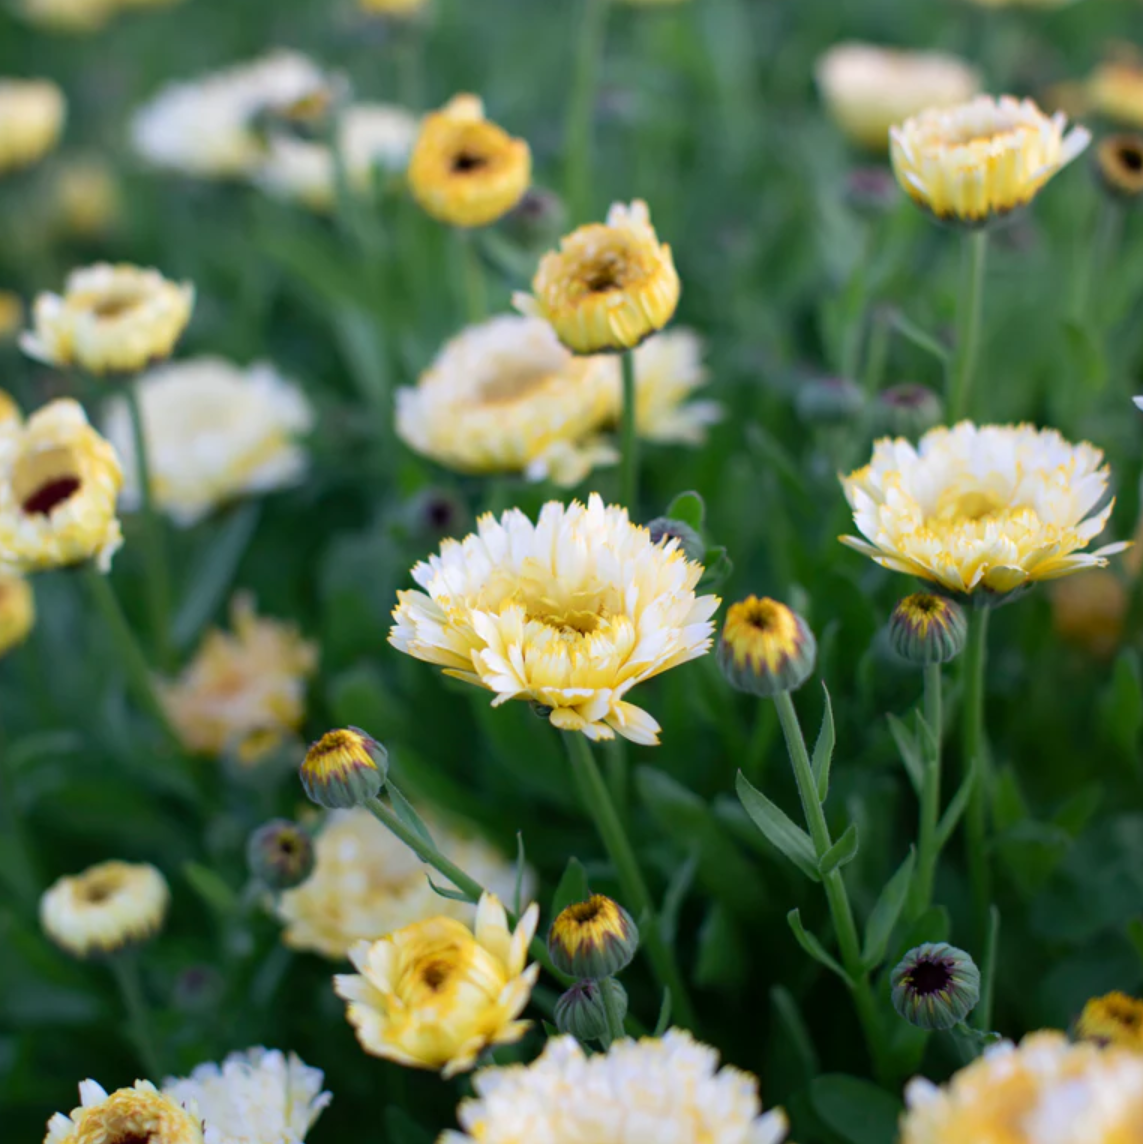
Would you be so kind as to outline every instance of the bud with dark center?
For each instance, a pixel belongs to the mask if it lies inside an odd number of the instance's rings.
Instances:
[[[309,834],[294,822],[276,818],[264,824],[251,834],[247,846],[247,860],[251,875],[268,888],[277,891],[293,888],[308,878],[314,867],[314,847]]]
[[[387,751],[381,744],[357,728],[349,727],[328,732],[319,740],[311,745],[302,764],[300,776],[307,794],[313,802],[328,809],[348,808],[360,805],[377,796],[384,783],[387,772]]]
[[[930,593],[917,593],[902,599],[893,611],[889,626],[890,642],[899,655],[911,663],[922,666],[948,662],[963,651],[967,638],[967,619],[960,605],[948,598]]]
[[[874,419],[876,432],[893,436],[902,436],[912,439],[917,438],[941,422],[944,413],[941,400],[936,393],[924,386],[914,383],[902,383],[888,388],[878,394],[874,409]]]
[[[772,599],[751,596],[731,606],[728,610],[717,652],[718,662],[727,681],[737,689],[762,697],[795,690],[813,674],[816,661],[816,640],[805,621],[785,605]]]
[[[927,943],[909,951],[892,972],[890,979],[892,1003],[900,1016],[918,1027],[931,1030],[949,1029],[961,1023],[975,1007],[980,998],[980,973],[969,954],[946,943]]]
[[[1121,200],[1132,201],[1143,195],[1143,135],[1132,133],[1120,133],[1103,138],[1093,153],[1101,184],[1108,193]]]
[[[568,906],[553,921],[548,937],[548,948],[554,965],[562,972],[579,979],[599,979],[612,976],[626,967],[633,958],[639,944],[638,928],[628,912],[616,902],[604,895],[594,894],[589,899]]]
[[[697,530],[685,522],[668,517],[657,517],[647,524],[653,544],[666,544],[672,539],[677,539],[688,560],[702,562],[706,552],[706,546]]]

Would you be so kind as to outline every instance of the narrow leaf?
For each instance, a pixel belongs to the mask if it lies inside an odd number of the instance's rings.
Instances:
[[[687,524],[698,532],[702,531],[705,515],[705,504],[700,494],[694,491],[687,491],[676,496],[668,506],[665,515],[669,518],[681,521]]]
[[[555,917],[569,905],[583,901],[590,897],[590,891],[587,873],[581,862],[573,856],[567,864],[555,892],[552,903],[552,917]]]
[[[696,848],[674,873],[668,885],[658,920],[663,941],[669,946],[674,946],[677,930],[679,912],[683,902],[693,883],[699,864],[699,856]]]
[[[426,875],[428,879],[430,886],[436,894],[446,899],[468,903],[472,901],[469,895],[454,888],[439,885],[433,881],[432,876]]]
[[[435,843],[426,825],[409,802],[390,779],[386,784],[386,790],[395,813],[403,823],[418,834],[422,839],[435,848]]]
[[[830,693],[823,682],[824,706],[822,723],[814,749],[812,761],[819,801],[824,804],[828,795],[831,763],[836,741],[835,726]]]
[[[947,366],[951,358],[950,350],[938,340],[923,330],[899,311],[894,311],[891,320],[891,325],[899,333],[919,348],[935,357],[943,364]]]
[[[950,839],[967,807],[971,796],[976,777],[976,767],[963,779],[963,781],[941,817],[937,833],[937,849],[943,848]]]
[[[736,789],[743,806],[750,818],[769,842],[815,882],[819,880],[816,855],[810,837],[799,827],[774,803],[754,788],[740,770],[736,782]]]
[[[924,764],[915,736],[899,718],[890,713],[887,717],[892,735],[895,741],[907,774],[916,793],[920,795],[923,786]]]
[[[824,878],[837,869],[852,861],[858,852],[859,844],[857,823],[852,822],[838,841],[833,844],[820,860],[818,866],[820,874]]]
[[[240,905],[238,895],[230,885],[215,871],[199,863],[188,861],[183,864],[182,873],[192,888],[210,909],[219,915],[228,916],[236,913]]]
[[[866,967],[871,970],[880,964],[885,954],[891,935],[906,901],[911,884],[915,865],[915,851],[911,847],[909,853],[882,890],[869,916],[866,926],[862,960]]]
[[[672,1006],[670,989],[665,989],[657,1021],[652,1035],[656,1038],[660,1037],[666,1032],[670,1025]]]
[[[513,912],[519,917],[522,912],[522,895],[523,883],[526,866],[525,850],[522,831],[517,831],[517,854],[513,906]]]
[[[998,908],[993,904],[989,911],[989,923],[980,970],[980,998],[976,1008],[972,1014],[971,1023],[976,1029],[987,1031],[991,1024],[996,966],[1001,919]]]
[[[805,929],[800,918],[800,911],[796,908],[790,911],[787,916],[788,923],[798,943],[809,956],[848,982],[849,978],[844,969],[825,949],[819,940]]]
[[[820,1072],[820,1062],[812,1039],[792,994],[784,986],[774,986],[769,993],[776,1020],[775,1024],[781,1031],[781,1042],[785,1053],[792,1055],[803,1082],[807,1083]]]

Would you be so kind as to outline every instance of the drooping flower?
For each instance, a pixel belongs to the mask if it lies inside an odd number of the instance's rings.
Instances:
[[[596,979],[610,977],[622,971],[633,959],[639,945],[639,934],[636,924],[627,911],[615,901],[603,895],[593,894],[586,900],[569,905],[559,913],[552,923],[548,937],[548,949],[555,966],[572,977]]]
[[[300,770],[302,784],[312,802],[329,809],[345,809],[360,805],[376,797],[385,781],[387,770],[387,752],[385,747],[357,728],[349,727],[329,731],[309,747]]]
[[[56,146],[62,132],[66,113],[65,97],[57,85],[47,80],[24,80],[0,78],[0,174],[29,166],[37,162]]]
[[[1103,996],[1090,999],[1085,1005],[1074,1026],[1074,1036],[1080,1040],[1129,1049],[1137,1053],[1143,1053],[1143,1002],[1117,990]]]
[[[586,504],[548,502],[535,524],[516,508],[497,519],[489,514],[478,519],[477,532],[460,541],[446,540],[437,554],[413,568],[413,577],[424,590],[400,592],[389,641],[401,651],[445,668],[445,673],[495,692],[494,707],[512,699],[527,699],[547,710],[553,726],[599,740],[621,735],[638,743],[656,744],[659,725],[625,697],[636,684],[705,653],[711,647],[717,596],[695,596],[703,566],[687,560],[677,539],[655,546],[647,529],[631,523],[626,509],[605,505],[596,493]]]
[[[81,1104],[68,1115],[57,1113],[49,1120],[44,1144],[123,1144],[128,1141],[143,1140],[151,1144],[204,1144],[203,1132],[196,1111],[182,1108],[175,1100],[160,1093],[151,1082],[140,1080],[131,1087],[117,1090],[109,1095],[95,1080],[87,1079],[79,1085]]]
[[[816,663],[816,641],[811,630],[801,616],[776,600],[751,595],[728,609],[718,648],[718,661],[726,680],[739,690],[762,697],[795,690],[811,676]]]
[[[27,638],[35,623],[35,609],[33,592],[27,580],[22,577],[0,574],[0,658],[17,647]]]

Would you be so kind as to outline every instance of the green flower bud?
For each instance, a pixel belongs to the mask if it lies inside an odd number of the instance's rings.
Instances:
[[[314,866],[314,847],[309,834],[295,823],[280,818],[264,823],[250,835],[247,845],[247,862],[251,874],[269,889],[277,891],[293,888],[308,878]]]
[[[918,1027],[931,1030],[949,1029],[961,1023],[978,1003],[980,995],[980,973],[969,954],[946,943],[926,943],[909,951],[892,972],[890,980],[892,1002],[899,1015]]]
[[[889,625],[890,642],[897,653],[911,663],[921,666],[948,662],[961,653],[967,640],[967,620],[963,609],[954,601],[945,597],[929,593],[917,593],[902,599],[893,611]]]
[[[861,413],[864,405],[864,392],[855,382],[846,377],[811,378],[800,384],[795,394],[794,405],[799,417],[808,424],[833,425],[849,423]]]
[[[533,186],[526,191],[522,199],[502,221],[507,234],[520,246],[526,250],[538,252],[546,250],[556,244],[561,235],[565,233],[567,221],[567,211],[560,196],[547,188]]]
[[[868,165],[853,168],[847,174],[844,185],[844,199],[851,208],[863,217],[874,218],[884,215],[894,208],[900,200],[900,192],[895,179],[886,167]]]
[[[383,746],[358,729],[352,727],[328,732],[310,747],[301,768],[301,780],[308,796],[315,803],[328,809],[349,808],[363,804],[379,794],[387,774],[387,751]]]
[[[667,543],[673,538],[678,540],[683,551],[689,560],[702,562],[706,552],[706,546],[698,531],[685,522],[667,517],[656,517],[647,526],[654,544]]]
[[[874,410],[874,424],[877,433],[916,439],[943,420],[943,405],[938,395],[922,385],[911,383],[903,383],[888,388],[878,394]]]
[[[576,982],[557,1000],[555,1008],[555,1023],[561,1033],[572,1035],[581,1042],[604,1038],[608,1031],[608,1021],[603,991],[609,991],[620,1019],[626,1016],[628,1001],[626,992],[622,985],[613,978],[605,978],[599,981],[588,979]]]
[[[548,949],[554,965],[562,972],[579,979],[599,979],[612,976],[626,967],[633,959],[639,943],[638,929],[630,914],[617,903],[604,895],[595,894],[585,901],[572,904],[563,910],[553,922],[548,935]]]
[[[718,648],[718,662],[728,682],[737,689],[763,698],[797,689],[812,675],[816,660],[816,640],[804,620],[789,608],[773,599],[751,596],[728,608]]]

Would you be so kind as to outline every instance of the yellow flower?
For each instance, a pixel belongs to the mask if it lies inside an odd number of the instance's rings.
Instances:
[[[204,1144],[203,1131],[195,1109],[185,1109],[173,1099],[160,1093],[150,1081],[137,1081],[133,1087],[120,1089],[109,1095],[96,1081],[88,1079],[79,1085],[81,1104],[67,1116],[57,1112],[49,1121],[44,1144],[126,1144],[130,1141],[146,1141],[150,1144]]]
[[[109,861],[89,868],[80,875],[60,877],[42,896],[40,904],[40,923],[51,941],[80,958],[93,953],[109,953],[150,938],[162,927],[169,903],[169,890],[163,875],[152,865]]]
[[[0,432],[18,432],[23,423],[23,419],[19,406],[7,391],[0,390]]]
[[[680,284],[669,246],[658,241],[645,203],[637,200],[629,205],[613,203],[605,224],[594,223],[579,228],[561,240],[559,251],[545,253],[533,280],[533,295],[517,294],[513,303],[524,313],[541,317],[551,323],[561,341],[575,353],[588,354],[632,348],[667,324],[673,316],[679,300]]]
[[[95,156],[74,157],[57,165],[53,171],[48,193],[50,200],[48,207],[52,224],[58,232],[68,236],[91,238],[105,234],[113,225],[120,214],[122,206],[120,188],[112,168],[107,162]]]
[[[300,771],[301,782],[312,802],[329,809],[343,809],[360,805],[376,797],[384,783],[387,772],[387,752],[384,746],[356,728],[350,727],[327,732],[308,749]]]
[[[548,502],[535,524],[516,508],[497,519],[489,513],[478,520],[477,532],[461,541],[445,540],[439,554],[413,568],[412,576],[425,591],[400,591],[389,641],[401,651],[445,668],[445,673],[495,692],[493,707],[513,699],[527,699],[546,710],[554,727],[596,740],[613,738],[616,733],[644,745],[657,743],[658,723],[625,698],[635,684],[704,654],[710,648],[718,597],[694,594],[704,568],[687,559],[677,538],[656,546],[648,529],[632,524],[625,509],[609,506],[595,493],[586,504]]]
[[[1096,150],[1097,168],[1106,189],[1122,199],[1134,199],[1143,193],[1143,135],[1122,133],[1101,138]]]
[[[548,937],[548,949],[556,968],[577,979],[601,979],[617,975],[632,961],[639,944],[639,932],[629,913],[615,901],[603,895],[593,894],[586,900],[569,905],[559,913],[552,923]]]
[[[1129,601],[1128,588],[1117,575],[1107,569],[1094,569],[1053,585],[1050,596],[1054,629],[1061,638],[1082,648],[1097,658],[1110,658],[1121,645]]]
[[[155,361],[169,356],[189,320],[194,301],[194,287],[188,283],[176,284],[164,278],[158,271],[125,264],[100,263],[70,272],[63,295],[41,293],[34,302],[33,329],[22,336],[20,346],[29,356],[58,367],[77,367],[95,375],[136,372]]]
[[[0,174],[28,166],[37,162],[56,146],[63,128],[66,110],[63,94],[55,84],[46,80],[0,79]]]
[[[1143,1052],[1143,1002],[1120,992],[1112,992],[1088,1001],[1076,1022],[1074,1032],[1076,1039]]]
[[[604,359],[574,357],[559,342],[548,324],[537,319],[505,314],[465,330],[446,345],[414,388],[401,388],[396,395],[396,431],[403,441],[416,451],[454,470],[467,473],[525,472],[530,479],[550,478],[559,485],[570,486],[582,481],[594,464],[613,462],[617,456],[594,436],[612,416],[618,385]]]
[[[257,617],[251,597],[237,594],[231,604],[231,633],[216,629],[208,633],[193,660],[176,681],[159,684],[160,696],[169,718],[188,751],[214,755],[233,750],[242,764],[253,765],[299,727],[304,719],[306,682],[316,669],[317,648],[303,639],[293,624]]]
[[[840,540],[885,567],[932,581],[954,593],[1001,595],[1041,580],[1057,579],[1087,567],[1106,565],[1106,557],[1125,548],[1125,544],[1111,544],[1091,553],[1080,551],[1106,527],[1114,502],[1090,516],[1106,492],[1109,474],[1101,451],[1088,444],[1071,445],[1054,430],[1039,430],[1030,425],[978,427],[967,420],[950,429],[937,427],[924,435],[916,447],[903,438],[877,441],[871,463],[841,479],[858,529],[865,539],[849,536]]]
[[[91,33],[104,27],[119,8],[119,0],[16,0],[15,10],[21,18],[33,25],[51,31],[67,33]]]
[[[440,110],[425,117],[408,166],[408,182],[414,198],[430,216],[450,225],[467,228],[489,225],[517,206],[531,182],[531,153],[526,141],[509,136],[501,127],[485,119],[482,101],[474,95],[457,95]]]
[[[59,399],[41,408],[21,427],[8,420],[0,431],[0,567],[27,573],[92,560],[105,572],[122,540],[115,502],[122,483],[122,472],[114,448],[89,425],[80,404],[70,399]]]
[[[0,343],[12,341],[17,337],[24,323],[24,307],[21,297],[14,292],[0,289]],[[0,421],[4,414],[0,411]]]
[[[33,592],[27,581],[22,577],[0,574],[0,656],[4,655],[23,642],[31,631],[35,622],[35,609]]]
[[[815,70],[817,84],[831,117],[849,139],[863,148],[882,153],[888,150],[890,129],[907,118],[929,108],[946,107],[965,102],[980,90],[980,74],[960,58],[941,52],[917,52],[896,50],[859,42],[845,42],[833,46],[818,60]]]
[[[438,917],[412,925],[372,942],[358,943],[349,955],[359,974],[334,976],[335,992],[348,1003],[347,1015],[363,1048],[371,1054],[413,1067],[440,1069],[446,1078],[470,1068],[485,1047],[518,1041],[530,1024],[517,1018],[526,1006],[540,969],[535,963],[525,969],[529,945],[538,923],[538,906],[532,904],[511,932],[504,909],[495,895],[487,893],[479,901],[473,930],[452,918]]]
[[[804,620],[785,605],[775,600],[752,595],[728,608],[718,650],[719,664],[728,681],[738,689],[764,697],[796,689],[812,674],[816,660],[816,640]]]
[[[420,12],[427,7],[429,0],[358,0],[361,10],[372,15],[381,15],[397,18],[410,17]]]
[[[926,110],[890,131],[892,165],[900,186],[917,204],[943,219],[979,224],[1029,203],[1042,187],[1086,148],[1092,137],[1086,129],[1077,125],[1065,134],[1066,119],[1061,112],[1047,118],[1032,101],[982,95],[955,108]]]
[[[1135,127],[1143,127],[1143,63],[1133,54],[1123,54],[1107,60],[1099,65],[1088,80],[1087,93],[1094,110],[1110,119]]]

